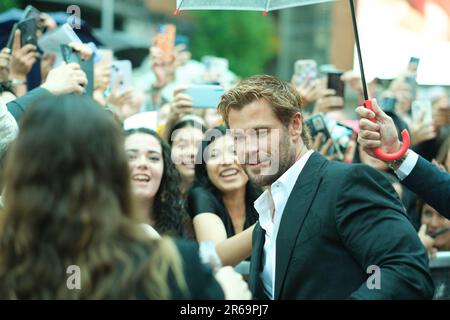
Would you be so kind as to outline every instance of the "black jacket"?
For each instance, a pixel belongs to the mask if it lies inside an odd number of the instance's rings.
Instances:
[[[429,204],[448,219],[450,219],[450,174],[444,172],[420,156],[417,163],[410,174],[402,181],[402,184],[422,198],[423,198],[425,202]]]
[[[388,180],[375,170],[365,165],[352,165],[328,161],[317,153],[313,153],[304,167],[290,195],[281,220],[276,241],[275,292],[275,299],[427,299],[432,298],[434,289],[428,266],[428,260],[425,250],[408,218],[400,202]],[[249,285],[256,299],[266,298],[260,276],[265,235],[259,223],[254,230],[252,259],[250,270]],[[366,270],[371,266],[379,266],[382,288],[370,290],[366,282],[372,274]]]
[[[27,94],[12,101],[7,104],[8,111],[14,116],[15,120],[19,123],[19,121],[24,112],[25,112],[26,108],[33,104],[34,102],[49,96],[51,96],[51,93],[45,89],[39,87],[27,93]]]
[[[177,248],[181,256],[184,276],[189,293],[188,298],[179,290],[173,277],[169,278],[169,286],[171,289],[171,299],[180,300],[186,299],[193,300],[221,300],[225,299],[223,290],[215,278],[209,266],[203,264],[200,259],[198,246],[194,241],[178,240],[176,242]]]

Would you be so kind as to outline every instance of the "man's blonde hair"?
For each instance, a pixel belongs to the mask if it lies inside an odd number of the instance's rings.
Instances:
[[[302,112],[302,99],[296,89],[289,84],[269,75],[256,75],[242,81],[235,87],[226,92],[222,97],[218,106],[218,110],[228,127],[228,116],[231,109],[240,110],[250,103],[258,100],[262,100],[266,101],[282,124],[287,128],[296,112]],[[309,132],[304,124],[302,118],[302,139],[305,145],[309,147],[310,137]]]

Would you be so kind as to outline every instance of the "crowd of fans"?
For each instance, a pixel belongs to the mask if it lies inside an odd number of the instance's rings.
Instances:
[[[216,109],[197,108],[185,90],[192,83],[219,84],[226,90],[239,83],[240,78],[228,69],[218,71],[192,59],[188,49],[182,45],[176,47],[170,60],[166,60],[161,49],[154,45],[149,50],[149,62],[145,76],[136,77],[135,85],[123,90],[118,81],[111,83],[111,61],[101,58],[108,50],[72,43],[71,47],[85,60],[98,56],[94,69],[94,98],[84,95],[88,79],[79,64],[60,62],[52,55],[31,44],[21,45],[21,32],[15,31],[12,49],[4,48],[0,54],[0,185],[2,192],[0,218],[0,298],[60,298],[249,299],[250,295],[245,280],[231,268],[250,259],[252,232],[259,218],[253,203],[264,191],[251,181],[236,157],[233,138]],[[345,144],[340,144],[341,136],[310,135],[310,148],[334,161],[366,164],[383,173],[393,185],[430,257],[441,251],[450,250],[450,232],[434,233],[450,228],[450,221],[401,184],[388,166],[370,155],[356,142],[359,131],[355,100],[360,106],[364,99],[360,76],[353,71],[342,72],[341,79],[345,85],[345,96],[340,96],[326,82],[326,72],[298,83],[294,76],[291,82],[302,97],[302,113],[305,120],[321,114],[331,134],[338,123],[352,130]],[[405,63],[405,72],[389,82],[375,79],[368,84],[369,93],[395,122],[399,135],[404,128],[410,132],[413,150],[445,171],[450,171],[450,98],[446,87],[420,87],[415,80],[417,70]],[[66,284],[66,268],[75,264],[81,269],[81,290],[68,290]],[[123,123],[131,116],[147,115],[150,111],[157,120],[156,126],[146,125],[124,129]],[[41,85],[35,88],[27,86],[27,75],[39,59]],[[412,107],[418,102],[431,105],[431,118],[426,117],[424,108],[418,116]],[[220,260],[211,262],[215,255],[207,250],[211,242]],[[57,25],[45,14],[48,30]],[[217,267],[212,270],[200,260],[205,257],[210,265]],[[202,244],[199,255],[195,242]]]

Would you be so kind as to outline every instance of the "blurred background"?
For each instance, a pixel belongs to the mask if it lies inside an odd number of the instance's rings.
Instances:
[[[206,55],[227,57],[232,71],[243,77],[260,73],[274,74],[286,80],[290,80],[295,60],[300,59],[314,59],[319,64],[331,64],[342,70],[348,70],[354,68],[354,40],[348,1],[343,0],[271,12],[264,18],[260,12],[182,11],[180,15],[173,16],[176,0],[1,0],[0,12],[4,13],[11,8],[23,8],[30,3],[45,12],[65,12],[70,5],[80,6],[82,20],[86,22],[93,35],[105,46],[113,49],[118,57],[125,56],[132,61],[134,67],[139,66],[147,56],[150,43],[160,24],[173,23],[177,26],[178,43],[186,43],[196,60]],[[418,84],[450,85],[450,73],[439,74],[434,70],[448,64],[450,53],[450,0],[359,0],[357,6],[364,60],[369,78],[394,78],[408,62],[411,56],[421,56],[421,67],[418,73]]]

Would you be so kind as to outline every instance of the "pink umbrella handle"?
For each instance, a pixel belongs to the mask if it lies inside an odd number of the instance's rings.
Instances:
[[[410,146],[410,137],[408,132],[405,128],[401,133],[402,139],[402,146],[400,150],[396,152],[392,153],[387,153],[383,151],[379,148],[376,148],[372,149],[377,158],[384,161],[394,161],[399,159],[406,153]],[[366,100],[364,103],[365,107],[370,110],[373,111],[372,102],[371,100]],[[370,121],[375,122],[375,118],[371,118]]]

